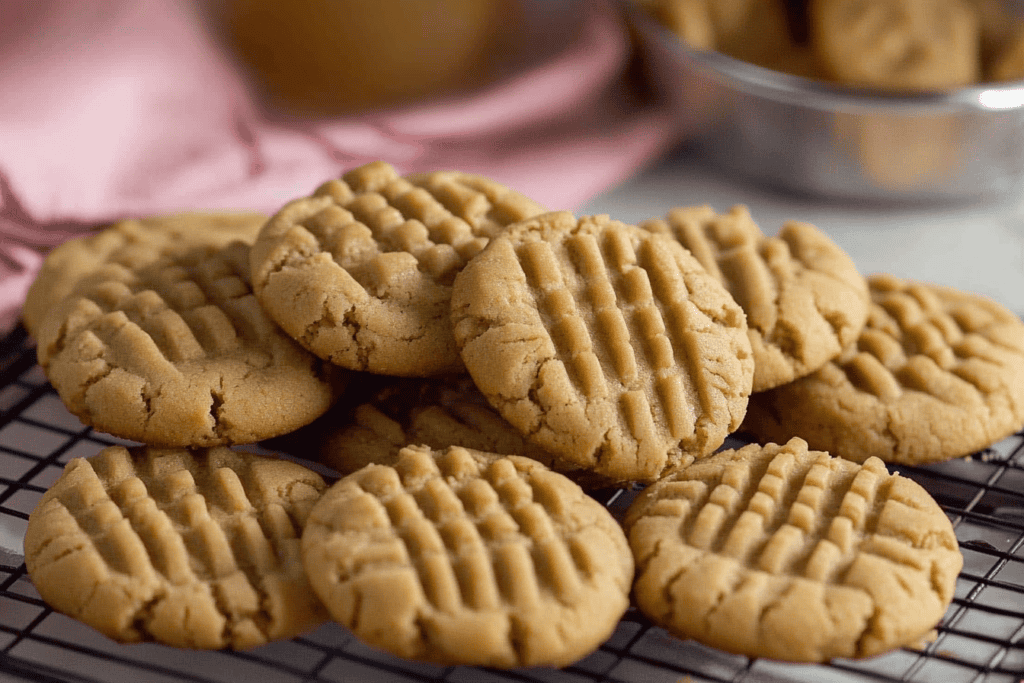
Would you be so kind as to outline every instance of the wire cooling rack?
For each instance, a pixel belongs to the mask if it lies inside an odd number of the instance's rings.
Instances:
[[[0,342],[0,681],[137,682],[232,682],[240,680],[296,682],[384,683],[389,682],[497,683],[510,681],[547,683],[820,682],[1018,683],[1024,679],[1024,431],[973,457],[924,468],[901,468],[901,472],[919,482],[935,497],[954,524],[965,560],[952,604],[931,643],[922,650],[903,649],[868,660],[837,660],[822,666],[794,665],[731,655],[670,636],[630,609],[608,641],[590,656],[562,670],[540,669],[501,671],[464,667],[440,667],[396,659],[364,646],[340,626],[330,624],[301,637],[243,652],[186,652],[155,644],[121,645],[52,610],[38,596],[26,574],[19,550],[30,511],[70,458],[93,455],[110,444],[124,443],[85,427],[67,412],[35,362],[33,344],[20,328]],[[611,493],[601,501],[614,508],[624,504],[622,497]]]

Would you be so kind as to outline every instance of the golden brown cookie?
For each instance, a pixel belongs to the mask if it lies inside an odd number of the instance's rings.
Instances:
[[[67,241],[49,253],[28,291],[23,309],[23,323],[29,333],[35,335],[46,313],[71,292],[76,282],[105,263],[114,263],[132,268],[203,245],[224,246],[237,239],[251,244],[267,217],[260,214],[246,213],[205,213],[193,212],[120,220],[94,234]]]
[[[787,24],[785,3],[780,0],[647,0],[644,4],[668,28],[678,35],[687,45],[697,50],[716,50],[736,58],[759,64],[771,61],[792,47]]]
[[[980,78],[980,31],[978,18],[974,11],[961,0],[812,0],[809,7],[811,41],[829,78],[841,83],[890,90],[914,91],[943,89],[970,84]]]
[[[620,527],[608,511],[569,480],[529,458],[497,456],[456,447],[441,451],[409,446],[393,466],[370,465],[333,484],[311,512],[302,540],[302,550],[311,584],[333,616],[365,642],[402,657],[443,663],[508,667],[568,665],[593,651],[611,634],[626,609],[633,572],[632,556]]]
[[[941,619],[951,601],[963,559],[950,522],[932,497],[914,481],[888,472],[881,461],[871,458],[862,465],[807,449],[806,443],[796,438],[785,445],[753,445],[721,452],[686,468],[675,470],[640,494],[628,510],[624,524],[638,565],[634,593],[638,606],[653,622],[676,635],[742,655],[803,662],[824,662],[835,657],[866,657],[922,641]]]
[[[818,369],[855,341],[866,320],[869,306],[868,286],[850,258],[822,232],[808,223],[792,221],[785,223],[776,237],[765,236],[744,206],[735,206],[727,214],[718,214],[709,206],[673,208],[664,219],[653,219],[640,225],[647,230],[673,236],[699,260],[726,288],[745,312],[754,359],[754,393],[783,384]]]
[[[249,282],[248,246],[239,241],[222,248],[202,246],[134,268],[111,262],[82,278],[73,292],[45,317],[39,329],[38,361],[69,410],[87,424],[121,438],[162,446],[206,446],[249,443],[292,431],[322,415],[332,403],[345,373],[325,363],[300,347],[267,317],[253,295]]]
[[[448,317],[452,280],[462,266],[505,226],[540,212],[541,207],[520,194],[480,176],[456,172],[439,172],[401,177],[386,163],[376,162],[355,169],[321,186],[312,196],[290,202],[265,225],[252,250],[253,285],[257,296],[271,317],[304,346],[321,357],[349,369],[401,376],[429,376],[464,370],[452,337]]]
[[[744,427],[760,440],[782,442],[795,435],[803,438],[813,447],[860,463],[873,455],[891,463],[921,464],[969,455],[1018,430],[1024,422],[1024,322],[1002,306],[981,296],[930,284],[901,280],[885,274],[868,277],[873,302],[869,320],[855,347],[811,375],[751,398]]]
[[[577,218],[566,212],[555,212],[516,224],[491,242],[456,278],[452,299],[452,322],[465,365],[479,389],[506,420],[570,467],[591,470],[614,481],[655,480],[666,467],[713,452],[743,418],[754,370],[744,313],[725,289],[677,241],[602,216]]]
[[[28,573],[41,596],[55,609],[88,624],[113,639],[124,642],[155,641],[179,647],[212,649],[252,647],[273,640],[290,638],[325,621],[328,616],[309,586],[301,559],[300,537],[308,514],[326,486],[317,473],[290,461],[220,448],[193,451],[114,447],[87,459],[71,459],[59,480],[45,493],[30,516],[25,536],[25,560]]]
[[[967,157],[962,154],[965,136],[969,135],[969,124],[963,117],[953,114],[930,116],[881,115],[866,116],[858,112],[851,113],[839,112],[834,118],[833,145],[840,149],[850,150],[852,162],[857,164],[861,173],[874,187],[889,191],[903,192],[923,190],[932,191],[945,185],[950,177],[966,172]],[[898,150],[894,148],[893,140],[899,140]]]

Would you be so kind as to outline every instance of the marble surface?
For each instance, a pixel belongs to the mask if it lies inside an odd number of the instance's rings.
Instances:
[[[1006,197],[980,203],[908,206],[843,204],[825,199],[785,194],[729,177],[704,163],[692,149],[680,148],[627,181],[576,209],[577,214],[606,213],[619,220],[635,223],[649,217],[662,215],[673,206],[708,204],[721,212],[738,203],[747,205],[764,232],[773,235],[784,221],[793,219],[814,223],[849,253],[862,273],[888,272],[898,276],[928,281],[987,295],[1024,317],[1024,197]]]

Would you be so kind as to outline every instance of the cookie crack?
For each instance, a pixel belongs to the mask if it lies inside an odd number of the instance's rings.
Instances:
[[[690,565],[685,565],[680,567],[667,577],[662,585],[661,596],[662,614],[658,615],[656,620],[662,623],[670,623],[675,620],[672,618],[677,609],[685,606],[676,604],[673,594],[673,590],[677,582],[681,581],[684,575],[688,572]]]
[[[526,662],[528,644],[527,642],[529,633],[528,623],[512,614],[508,614],[508,641],[510,646],[515,654],[515,661],[521,664]]]
[[[155,639],[149,628],[149,624],[152,620],[154,611],[157,605],[165,599],[167,595],[166,588],[160,587],[147,599],[137,606],[131,624],[131,629],[138,635],[141,640],[153,642]]]
[[[143,408],[143,430],[147,429],[150,423],[156,415],[155,400],[159,398],[161,394],[159,387],[153,387],[146,383],[139,391],[140,401]]]
[[[223,437],[228,427],[222,423],[223,411],[225,403],[224,377],[219,377],[216,386],[210,387],[210,397],[211,401],[210,406],[209,413],[213,421],[213,427],[214,431],[218,436]]]
[[[714,631],[712,621],[719,610],[728,597],[735,594],[737,588],[743,583],[744,577],[744,573],[742,569],[739,571],[734,571],[728,579],[728,586],[717,591],[714,595],[714,599],[708,606],[702,620],[703,629],[705,634],[712,634]],[[758,618],[758,623],[760,623],[760,614]]]
[[[79,535],[72,533],[66,533],[48,538],[35,549],[35,552],[26,555],[25,559],[28,564],[32,564],[41,557],[45,556],[49,547],[58,541],[62,541],[70,536],[78,539],[74,546],[68,547],[52,556],[47,558],[47,564],[54,564],[70,556],[86,550],[95,547],[90,536],[87,541],[83,539]]]
[[[78,389],[73,395],[70,402],[78,408],[82,421],[87,424],[91,424],[93,421],[91,408],[86,398],[92,387],[101,382],[111,375],[114,368],[101,357],[96,360],[101,360],[103,364],[99,372],[90,375],[84,379]]]

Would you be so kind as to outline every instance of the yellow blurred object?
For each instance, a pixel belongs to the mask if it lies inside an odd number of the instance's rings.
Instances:
[[[959,0],[812,0],[809,7],[811,41],[826,72],[832,79],[840,83],[898,91],[939,90],[967,85],[978,81],[981,76],[979,58],[980,30],[978,17],[970,6]]]
[[[981,82],[1024,80],[1024,22],[1021,18],[1022,5],[1004,0],[742,0],[633,0],[695,51],[717,51],[773,70],[809,78],[896,92],[948,90]]]
[[[647,0],[644,4],[669,28],[696,50],[716,50],[737,58],[760,64],[775,58],[789,47],[791,43],[786,24],[786,9],[782,0]]]
[[[225,0],[217,17],[225,39],[269,101],[287,111],[304,114],[338,114],[409,102],[442,93],[468,89],[485,83],[493,73],[517,17],[515,0]]]

